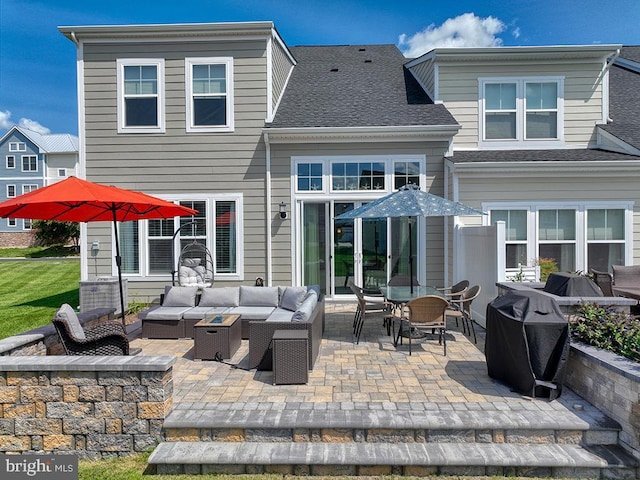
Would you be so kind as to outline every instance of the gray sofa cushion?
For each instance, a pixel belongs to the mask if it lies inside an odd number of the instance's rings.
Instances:
[[[239,286],[240,296],[240,306],[269,306],[274,308],[278,306],[279,302],[278,291],[278,287],[266,287],[244,286]]]
[[[241,315],[242,320],[266,320],[271,314],[274,311],[275,307],[247,306],[240,306],[238,307],[230,308],[227,314],[236,314]],[[263,288],[262,286],[257,288]]]
[[[220,314],[226,313],[229,309],[229,307],[206,307],[198,306],[190,309],[183,314],[183,318],[186,320],[193,320],[204,319],[205,315],[209,315]]]
[[[307,287],[291,287],[279,287],[280,296],[279,305],[280,308],[294,312],[297,310],[302,303],[307,293]]]
[[[292,317],[292,322],[306,322],[310,320],[312,313],[318,302],[318,298],[314,291],[310,291],[310,293],[305,299],[298,309],[294,313]]]
[[[239,287],[214,287],[212,288],[207,288],[202,290],[201,297],[198,306],[219,307],[235,307],[239,306]]]
[[[285,309],[281,308],[277,308],[273,310],[273,311],[266,320],[268,322],[291,322],[292,317],[295,312]]]
[[[188,311],[194,307],[182,306],[164,306],[164,305],[160,307],[149,312],[146,316],[145,320],[179,320],[183,318],[183,314]]]
[[[60,308],[55,314],[55,318],[66,322],[70,330],[72,335],[77,339],[83,340],[87,338],[75,311],[69,304],[63,304]]]
[[[184,287],[180,287],[174,286],[169,289],[164,298],[162,305],[164,307],[191,307],[195,306],[195,301],[198,289],[199,288],[194,286]]]

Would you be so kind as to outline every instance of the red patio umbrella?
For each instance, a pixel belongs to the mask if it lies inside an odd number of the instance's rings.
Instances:
[[[17,218],[79,222],[113,221],[115,235],[116,261],[120,291],[121,309],[123,324],[125,319],[124,298],[122,283],[121,266],[117,222],[122,222],[146,219],[156,219],[197,214],[195,210],[139,192],[98,184],[74,177],[69,178],[5,201],[0,204],[0,218]]]

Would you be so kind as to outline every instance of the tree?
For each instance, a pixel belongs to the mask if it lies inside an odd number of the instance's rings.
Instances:
[[[32,225],[35,232],[35,237],[37,241],[46,246],[61,244],[65,245],[71,241],[76,249],[79,245],[80,229],[79,222],[64,222],[45,220],[36,220]]]

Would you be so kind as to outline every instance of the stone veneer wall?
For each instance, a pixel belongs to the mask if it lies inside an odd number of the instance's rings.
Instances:
[[[123,455],[148,450],[160,441],[164,419],[171,409],[173,388],[172,369],[176,360],[173,356],[88,357],[66,356],[2,356],[0,360],[0,452],[24,453],[28,452],[75,453],[81,458],[98,458]]]
[[[592,404],[621,425],[620,441],[636,456],[640,456],[640,364],[609,352],[579,343],[572,343],[566,371],[565,384],[580,396]]]

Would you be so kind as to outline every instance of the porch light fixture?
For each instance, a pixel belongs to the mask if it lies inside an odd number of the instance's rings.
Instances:
[[[279,205],[279,214],[281,219],[286,219],[288,215],[287,216],[286,206],[285,202],[281,202]]]

